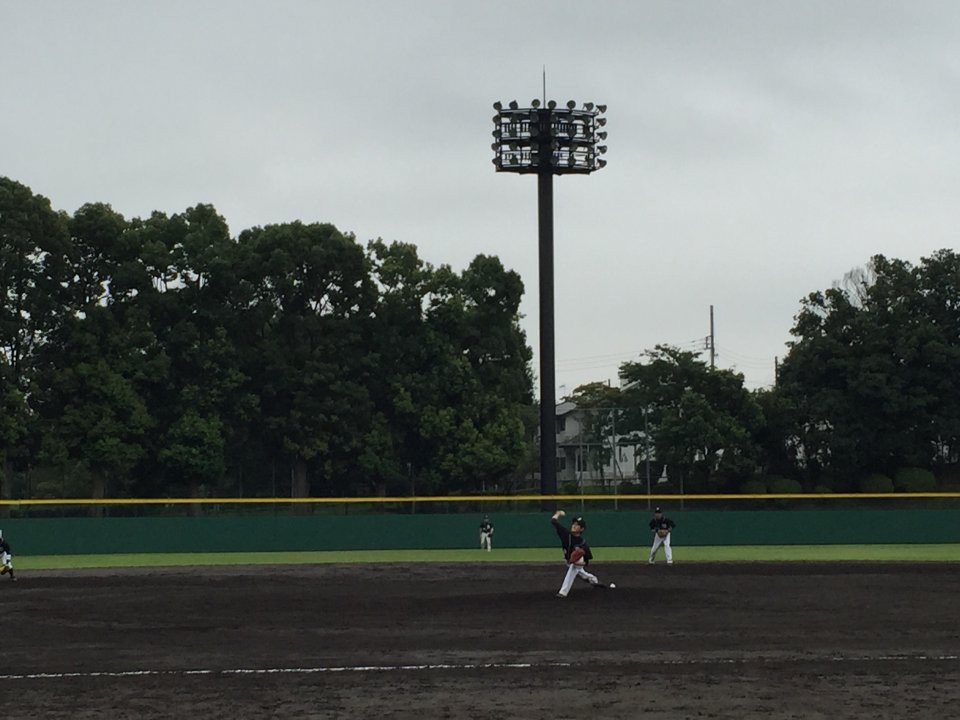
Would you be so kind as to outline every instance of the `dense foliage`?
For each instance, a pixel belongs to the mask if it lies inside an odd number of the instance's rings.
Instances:
[[[796,338],[782,367],[778,392],[793,414],[789,440],[797,448],[797,465],[807,476],[844,490],[859,477],[871,473],[892,476],[907,466],[935,470],[943,477],[950,476],[960,456],[960,270],[960,255],[944,249],[916,265],[874,256],[867,272],[858,273],[844,286],[810,294],[803,302],[792,332]]]
[[[619,426],[624,431],[642,432],[645,419],[657,457],[687,491],[783,491],[788,488],[822,491],[930,491],[937,488],[956,489],[960,445],[960,255],[944,249],[916,265],[877,255],[866,268],[849,273],[840,285],[804,298],[791,331],[794,337],[774,388],[750,392],[744,389],[742,375],[726,370],[711,370],[694,354],[660,346],[642,361],[621,366],[624,388],[605,401],[622,407]]]
[[[0,491],[24,496],[337,495],[477,490],[518,477],[529,460],[530,354],[518,321],[523,282],[495,258],[480,255],[462,273],[423,262],[413,245],[375,241],[364,247],[331,225],[292,223],[247,229],[234,238],[214,208],[202,204],[179,214],[128,220],[104,204],[87,204],[70,216],[52,211],[48,200],[12,180],[0,179]],[[11,487],[27,477],[30,487]]]

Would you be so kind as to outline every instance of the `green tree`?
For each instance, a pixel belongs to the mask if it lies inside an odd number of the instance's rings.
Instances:
[[[7,466],[16,452],[25,457],[32,443],[45,465],[42,476],[73,478],[59,488],[90,495],[192,494],[235,487],[242,493],[245,472],[251,493],[277,492],[276,478],[289,476],[292,495],[401,491],[475,491],[517,479],[529,463],[531,440],[531,354],[518,323],[523,283],[496,258],[480,255],[460,274],[421,261],[414,245],[371,243],[367,251],[331,225],[292,223],[249,229],[233,240],[223,219],[210,205],[198,205],[171,217],[159,212],[129,221],[105,203],[87,203],[71,216],[51,212],[48,202],[13,182],[0,183],[0,272],[5,292],[0,310],[0,451]]]
[[[305,225],[299,222],[244,231],[240,236],[242,276],[256,288],[249,319],[256,322],[257,335],[252,346],[257,365],[248,373],[260,389],[261,420],[269,442],[292,468],[292,495],[297,498],[311,494],[310,465],[328,491],[336,491],[369,426],[371,404],[365,384],[365,338],[376,298],[363,249],[348,235],[327,224]]]
[[[69,221],[70,239],[64,274],[59,279],[66,288],[56,312],[56,323],[36,352],[37,381],[30,399],[42,424],[45,457],[77,466],[90,475],[92,497],[133,492],[131,470],[146,456],[144,439],[153,422],[144,398],[144,382],[155,374],[155,358],[148,350],[155,345],[141,297],[151,290],[150,278],[140,262],[135,238],[128,237],[126,221],[105,204],[83,206]]]
[[[761,460],[756,436],[763,424],[763,416],[756,399],[743,386],[743,376],[732,371],[711,369],[693,353],[666,346],[657,346],[655,350],[646,352],[646,362],[630,362],[621,366],[620,375],[625,382],[624,401],[632,410],[628,417],[631,429],[643,430],[643,411],[648,413],[647,423],[659,461],[669,465],[672,476],[685,483],[684,491],[731,489],[757,472]]]
[[[62,279],[62,260],[69,244],[65,218],[52,210],[47,199],[32,192],[28,187],[4,177],[0,177],[0,409],[0,497],[9,494],[9,482],[15,462],[27,463],[33,418],[27,403],[34,372],[34,354],[50,329],[54,314],[54,301]]]
[[[791,477],[799,477],[801,473],[798,461],[797,413],[794,404],[776,387],[770,390],[761,389],[754,392],[754,397],[760,408],[764,421],[754,435],[760,450],[761,474]]]
[[[159,292],[153,293],[149,305],[152,326],[157,339],[159,353],[167,360],[166,371],[152,377],[151,400],[157,425],[150,453],[157,458],[163,491],[201,495],[201,485],[216,486],[225,478],[228,456],[238,465],[248,458],[247,447],[255,433],[252,427],[258,402],[238,346],[243,344],[244,307],[251,299],[250,284],[240,283],[237,271],[237,248],[222,217],[210,205],[198,205],[170,218],[156,213],[146,222],[135,221],[131,232],[139,236],[141,249]],[[200,449],[210,456],[200,463],[197,454]]]
[[[479,490],[517,472],[524,455],[525,440],[521,408],[532,401],[531,353],[519,324],[519,307],[523,293],[523,284],[518,274],[505,269],[498,258],[478,254],[461,275],[465,314],[463,335],[455,340],[468,362],[472,377],[468,396],[464,397],[459,409],[473,442],[462,447],[467,451],[461,455],[461,476],[466,490]],[[455,445],[450,455],[457,454]]]
[[[624,400],[620,389],[601,382],[592,382],[577,387],[569,398],[577,405],[581,426],[580,441],[587,450],[586,462],[599,474],[601,483],[606,483],[605,466],[611,464],[614,449],[612,438],[626,433]],[[629,474],[633,473],[634,468],[629,468]]]
[[[187,410],[165,433],[166,441],[158,453],[159,459],[165,462],[172,473],[186,481],[194,496],[198,495],[201,485],[205,482],[218,479],[223,473],[225,468],[224,445],[224,436],[222,424],[217,417],[203,416],[194,410]]]
[[[956,333],[958,325],[960,264],[953,252],[941,251],[916,268],[905,262],[875,255],[867,272],[859,273],[855,282],[811,294],[804,300],[791,333],[796,337],[781,369],[780,393],[797,409],[797,433],[804,461],[812,476],[832,476],[835,488],[846,488],[862,473],[892,474],[902,466],[928,467],[938,459],[950,462],[959,444],[956,369],[960,360],[960,342]]]
[[[507,484],[517,477],[527,457],[529,443],[523,419],[530,403],[531,385],[529,366],[530,352],[518,323],[522,284],[516,274],[505,270],[497,259],[479,255],[460,277],[447,266],[434,268],[420,260],[413,245],[375,241],[368,248],[379,293],[372,358],[377,370],[371,379],[371,394],[389,430],[389,437],[380,437],[379,445],[392,461],[377,465],[377,480],[389,487],[414,487],[419,494],[445,490],[478,491],[495,484]]]

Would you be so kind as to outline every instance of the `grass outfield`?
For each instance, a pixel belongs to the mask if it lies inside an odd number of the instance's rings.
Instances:
[[[558,560],[559,551],[555,548],[528,548],[524,549],[497,549],[489,553],[478,550],[417,550],[218,553],[15,556],[16,570],[88,568],[104,568],[254,564],[377,563],[430,562],[549,562]],[[674,547],[675,562],[792,562],[815,561],[895,561],[960,562],[960,544],[916,545],[745,546]],[[595,562],[612,561],[646,561],[648,551],[646,547],[597,548]],[[659,552],[657,562],[663,562],[663,553]]]

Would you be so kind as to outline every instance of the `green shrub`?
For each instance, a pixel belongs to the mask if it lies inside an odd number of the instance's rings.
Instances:
[[[739,492],[743,494],[763,494],[767,493],[767,488],[765,483],[762,480],[754,479],[745,481],[739,488]]]
[[[940,492],[951,493],[955,493],[960,492],[960,480],[951,479],[940,481],[938,489]]]
[[[952,464],[939,467],[936,474],[937,477],[939,490],[943,492],[960,492],[960,467],[956,464]]]
[[[924,492],[935,492],[937,483],[935,477],[932,472],[922,468],[909,467],[898,470],[894,477],[894,485],[897,491],[909,493]]]
[[[852,479],[846,476],[839,476],[826,473],[817,480],[817,484],[830,488],[830,491],[836,493],[855,492],[859,485]]]
[[[860,492],[867,493],[890,493],[894,492],[894,487],[893,480],[887,476],[879,473],[872,473],[860,479],[859,486]]]
[[[559,489],[560,494],[571,495],[579,494],[581,492],[581,488],[576,480],[568,480],[561,483]]]
[[[767,479],[766,484],[768,492],[775,494],[791,494],[802,493],[803,489],[801,483],[797,480],[780,476],[772,476]]]

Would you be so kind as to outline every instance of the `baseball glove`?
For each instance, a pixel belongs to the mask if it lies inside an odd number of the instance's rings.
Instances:
[[[571,551],[570,556],[570,563],[580,565],[584,564],[584,558],[585,552],[582,546],[578,546]]]
[[[666,537],[669,533],[669,529],[667,528],[661,528],[657,529],[657,535],[662,538]]]

